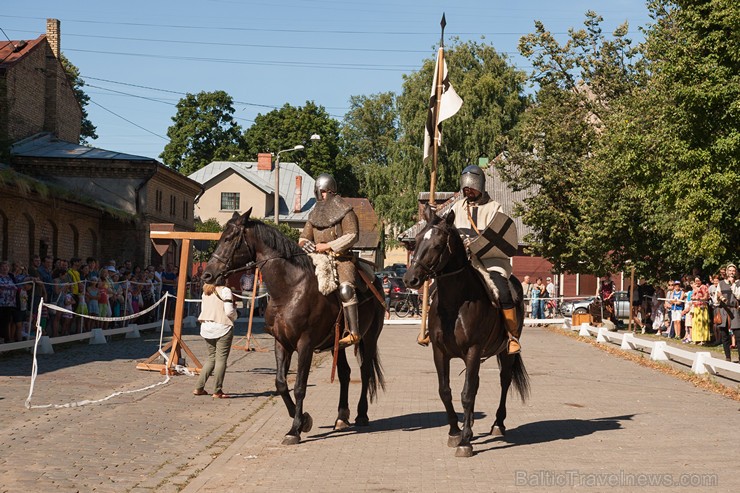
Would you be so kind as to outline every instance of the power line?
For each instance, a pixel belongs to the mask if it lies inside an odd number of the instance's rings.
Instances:
[[[138,128],[158,137],[169,142],[170,139],[154,132],[145,128],[126,118],[101,105],[95,101],[90,98],[90,102],[94,104],[104,110]]]
[[[360,70],[383,71],[405,72],[414,69],[414,67],[403,65],[390,65],[370,64],[348,63],[318,63],[289,61],[245,60],[219,58],[167,55],[157,55],[145,53],[116,52],[96,50],[76,49],[67,48],[65,51],[111,55],[131,56],[148,58],[178,60],[185,61],[195,61],[247,65],[270,66],[300,67],[305,68],[323,68],[343,70]]]

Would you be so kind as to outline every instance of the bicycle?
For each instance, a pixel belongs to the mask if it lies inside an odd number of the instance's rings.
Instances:
[[[409,316],[414,314],[419,311],[418,306],[418,294],[412,291],[407,291],[404,296],[396,301],[395,308],[396,315],[401,318]]]

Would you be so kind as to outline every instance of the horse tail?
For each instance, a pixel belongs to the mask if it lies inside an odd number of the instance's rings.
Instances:
[[[373,335],[371,329],[360,342],[360,350],[358,353],[361,367],[364,366],[364,361],[366,357],[370,357],[371,368],[369,369],[368,382],[368,387],[369,399],[371,403],[377,399],[378,395],[378,386],[385,392],[385,382],[382,365],[380,361],[379,352],[377,342],[383,327],[384,319],[384,312],[382,308],[376,312],[374,321],[375,333]],[[372,343],[367,343],[366,338],[373,338]]]
[[[524,365],[522,357],[520,353],[514,354],[514,359],[511,370],[512,372],[512,382],[523,403],[530,397],[530,378]],[[502,361],[503,355],[499,354],[498,358],[500,368],[505,363]]]

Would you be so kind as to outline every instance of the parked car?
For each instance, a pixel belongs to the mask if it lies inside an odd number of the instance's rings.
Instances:
[[[395,307],[397,301],[405,297],[406,292],[407,294],[407,288],[402,278],[397,276],[395,277],[388,275],[389,280],[391,284],[390,299],[391,303],[391,307]],[[382,282],[382,278],[388,273],[386,271],[382,271],[375,274]]]
[[[565,300],[560,305],[560,313],[565,317],[572,317],[573,313],[580,314],[585,314],[589,312],[589,305],[594,301],[595,297],[594,296],[578,300]],[[616,291],[614,297],[614,303],[616,315],[618,319],[629,319],[630,310],[629,303],[629,293],[626,291]]]

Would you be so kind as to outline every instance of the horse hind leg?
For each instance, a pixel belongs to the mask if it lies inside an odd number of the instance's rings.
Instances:
[[[512,380],[512,364],[516,355],[499,355],[500,379],[500,384],[501,390],[499,406],[496,412],[496,418],[489,433],[493,436],[505,436],[506,430],[504,423],[507,415],[506,404],[508,393]]]

